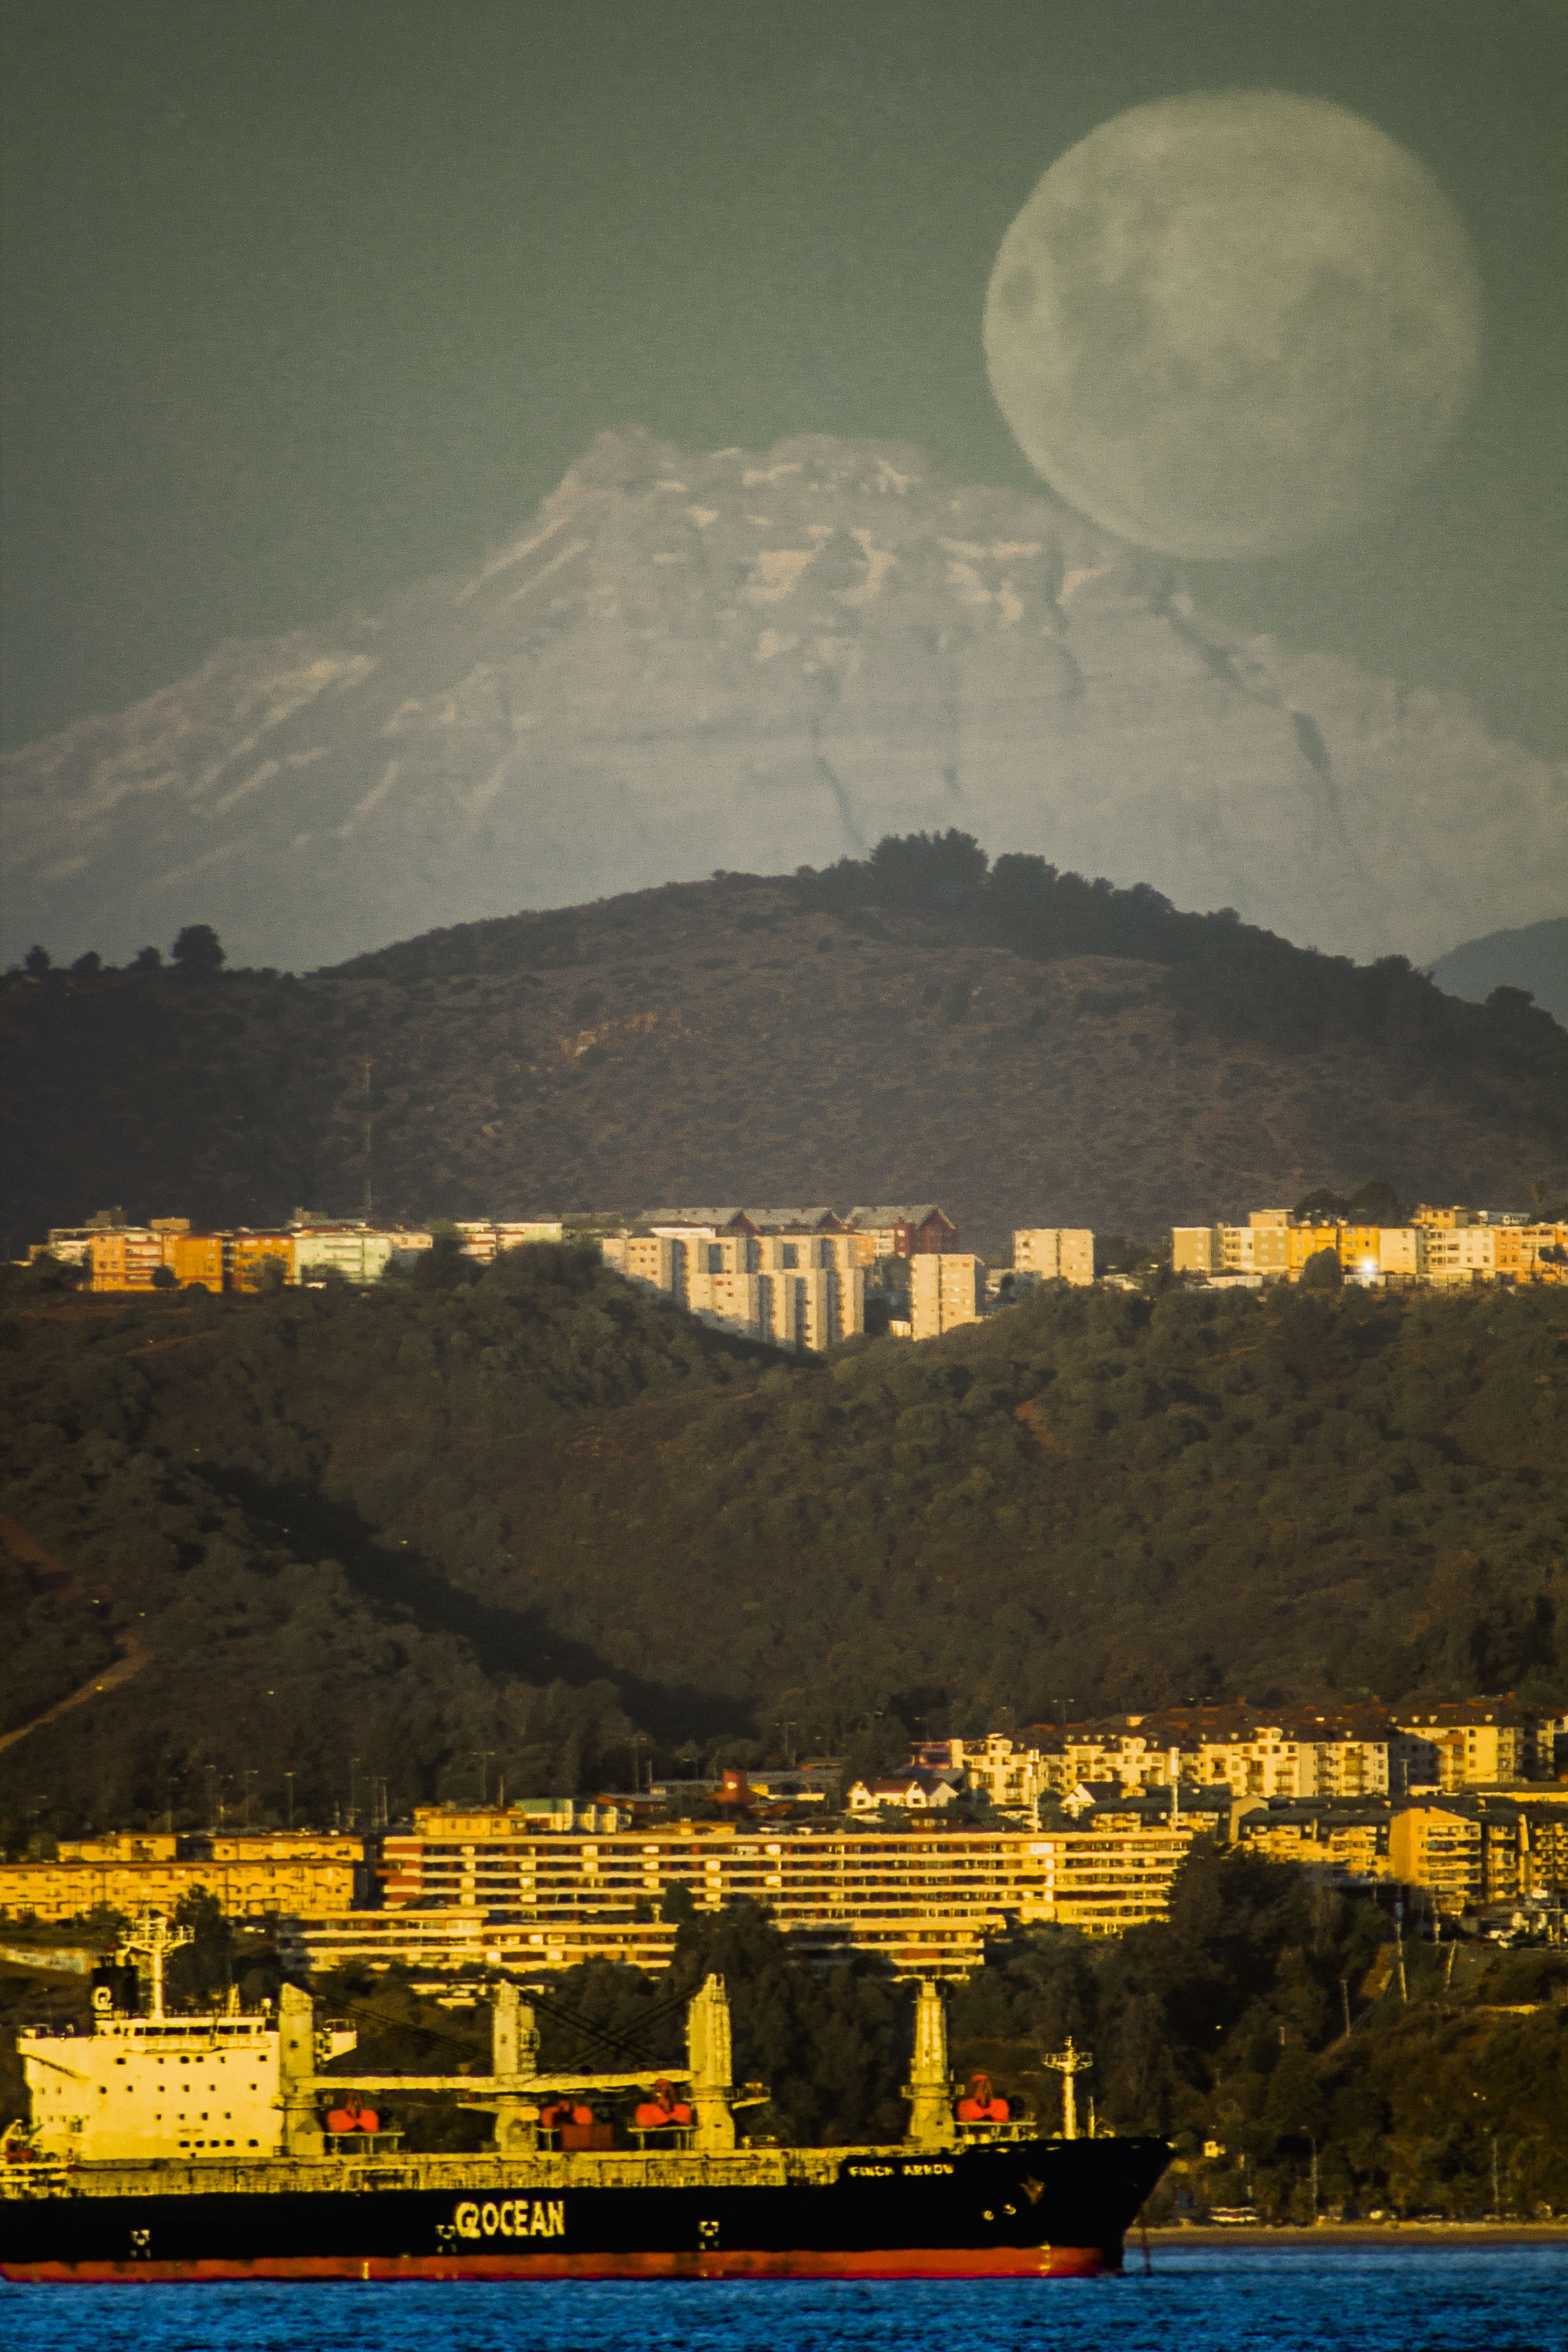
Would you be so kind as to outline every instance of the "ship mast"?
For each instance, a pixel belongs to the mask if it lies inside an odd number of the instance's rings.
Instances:
[[[1063,2138],[1074,2141],[1078,2136],[1075,2077],[1092,2067],[1092,2053],[1078,2050],[1069,2034],[1064,2051],[1057,2053],[1043,2053],[1043,2064],[1063,2076]]]
[[[164,1914],[146,1907],[121,1937],[119,1950],[128,1956],[140,1954],[147,1958],[150,1984],[150,2019],[161,2021],[164,2017],[164,1968],[168,1955],[195,1942],[194,1929],[172,1926]]]

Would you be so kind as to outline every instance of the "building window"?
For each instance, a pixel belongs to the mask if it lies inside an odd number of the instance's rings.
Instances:
[[[781,1266],[786,1270],[795,1270],[798,1266],[798,1246],[794,1244],[782,1244],[780,1253]]]

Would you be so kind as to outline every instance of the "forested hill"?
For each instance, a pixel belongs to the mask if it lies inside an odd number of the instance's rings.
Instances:
[[[57,1307],[16,1276],[0,1361],[0,1507],[12,1523],[5,1730],[31,1721],[121,1656],[122,1678],[0,1751],[0,1808],[15,1823],[47,1793],[60,1826],[199,1805],[207,1764],[275,1808],[284,1769],[317,1811],[346,1795],[349,1766],[387,1778],[392,1808],[474,1785],[476,1750],[492,1754],[513,1790],[625,1780],[634,1731],[651,1733],[664,1761],[725,1741],[837,1743],[877,1717],[894,1748],[916,1722],[961,1729],[1198,1696],[1443,1696],[1508,1687],[1567,1702],[1568,1300],[1561,1292],[1391,1296],[1046,1292],[939,1343],[853,1342],[827,1360],[783,1360],[638,1296],[574,1249],[520,1251],[484,1275],[441,1248],[413,1280],[247,1301]]]
[[[1182,915],[1151,889],[1115,890],[1020,856],[988,861],[966,835],[884,841],[870,857],[787,878],[735,876],[437,932],[308,977],[224,971],[190,955],[178,966],[16,971],[0,982],[5,1226],[11,1252],[107,1204],[218,1225],[275,1223],[300,1202],[341,1214],[359,1209],[369,1172],[380,1213],[411,1219],[643,1206],[658,1200],[940,1201],[983,1245],[1020,1223],[1068,1223],[1141,1234],[1382,1178],[1403,1197],[1529,1208],[1532,1181],[1560,1188],[1568,1166],[1568,1034],[1518,991],[1474,1006],[1446,996],[1396,957],[1366,968],[1299,949],[1225,915]]]

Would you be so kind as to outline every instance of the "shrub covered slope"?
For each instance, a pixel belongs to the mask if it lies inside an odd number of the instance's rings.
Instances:
[[[1568,1034],[1517,991],[1479,1007],[1446,997],[1398,957],[1363,967],[1300,949],[1226,915],[1183,915],[1151,888],[1113,889],[1022,856],[988,861],[967,835],[884,841],[871,857],[792,877],[734,876],[433,933],[306,977],[223,970],[185,951],[180,967],[21,971],[0,980],[3,1222],[13,1251],[107,1204],[218,1224],[273,1223],[300,1202],[343,1214],[363,1202],[367,1062],[377,1210],[400,1217],[509,1215],[676,1201],[890,1201],[937,1198],[983,1243],[1021,1224],[1068,1224],[1143,1234],[1381,1174],[1403,1197],[1527,1207],[1531,1184],[1568,1174]]]
[[[1504,1686],[1568,1698],[1563,1538],[1568,1478],[1568,1300],[1560,1293],[1212,1295],[1056,1290],[936,1343],[855,1342],[826,1360],[792,1360],[704,1329],[668,1303],[639,1296],[576,1249],[519,1251],[484,1275],[441,1248],[415,1280],[238,1302],[49,1310],[19,1276],[0,1362],[0,1507],[20,1535],[3,1731],[31,1721],[119,1651],[124,1679],[0,1752],[0,1792],[15,1820],[45,1790],[59,1820],[142,1817],[197,1803],[208,1763],[275,1808],[287,1769],[307,1810],[345,1798],[350,1768],[385,1778],[393,1808],[473,1785],[475,1749],[492,1752],[516,1790],[626,1778],[634,1730],[649,1732],[665,1758],[729,1740],[841,1742],[880,1711],[893,1747],[914,1724],[965,1729],[1194,1696],[1445,1696]],[[27,1542],[58,1563],[54,1575],[27,1565]]]

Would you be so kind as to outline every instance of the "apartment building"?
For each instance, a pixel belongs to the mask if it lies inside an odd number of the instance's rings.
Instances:
[[[1018,1229],[1013,1234],[1013,1264],[1016,1273],[1033,1273],[1044,1279],[1060,1279],[1077,1287],[1090,1285],[1094,1279],[1094,1237],[1091,1229]]]
[[[1531,1803],[1519,1807],[1522,1832],[1520,1867],[1521,1894],[1543,1894],[1561,1904],[1568,1895],[1568,1805],[1561,1808]]]
[[[1433,1802],[1398,1807],[1392,1816],[1389,1836],[1389,1864],[1394,1877],[1429,1891],[1440,1911],[1457,1917],[1483,1899],[1483,1826],[1473,1811]]]
[[[176,1286],[181,1288],[199,1287],[217,1295],[226,1288],[226,1237],[217,1233],[196,1233],[188,1229],[166,1234],[165,1261],[174,1276]]]
[[[791,1349],[825,1349],[865,1328],[865,1274],[853,1234],[814,1227],[760,1232],[750,1230],[605,1237],[599,1245],[604,1263],[641,1286],[668,1295],[691,1313],[737,1335]]]
[[[559,1219],[513,1220],[457,1220],[455,1227],[463,1254],[484,1265],[491,1264],[503,1252],[532,1243],[561,1243],[564,1226]]]
[[[1501,1698],[1447,1703],[1435,1706],[1394,1710],[1396,1763],[1401,1789],[1436,1788],[1447,1793],[1465,1789],[1492,1787],[1549,1776],[1554,1770],[1558,1718]]]
[[[96,1292],[151,1290],[169,1261],[168,1237],[171,1230],[188,1231],[188,1221],[161,1220],[150,1225],[121,1225],[95,1232],[89,1239],[88,1262],[91,1270],[91,1288]]]
[[[923,1744],[916,1760],[926,1766],[956,1767],[998,1807],[1026,1805],[1079,1784],[1115,1780],[1130,1790],[1167,1788],[1173,1780],[1191,1786],[1227,1786],[1235,1794],[1268,1797],[1386,1796],[1390,1786],[1391,1727],[1381,1709],[1261,1711],[1239,1703],[1224,1706],[1171,1708],[1153,1715],[1128,1715],[1096,1724],[1033,1727],[1025,1732]]]
[[[1389,1877],[1394,1870],[1389,1854],[1393,1811],[1386,1801],[1363,1807],[1331,1801],[1248,1798],[1233,1806],[1231,1833],[1234,1843],[1271,1861],[1300,1864],[1324,1870],[1338,1878],[1364,1881]]]
[[[1057,1832],[924,1827],[899,1831],[828,1827],[767,1832],[741,1823],[689,1823],[591,1835],[537,1832],[510,1815],[423,1809],[410,1832],[385,1840],[386,1910],[370,1939],[396,1935],[394,1915],[416,1907],[422,1935],[437,1915],[479,1915],[526,1937],[527,1947],[548,1953],[566,1929],[614,1928],[619,1936],[649,1923],[671,1885],[684,1885],[700,1908],[713,1910],[742,1895],[764,1905],[808,1958],[857,1950],[879,1953],[901,1969],[962,1973],[975,1963],[985,1938],[1011,1922],[1069,1921],[1093,1933],[1112,1933],[1163,1914],[1174,1870],[1205,1824],[1129,1815]]]
[[[294,1280],[306,1287],[334,1275],[356,1285],[377,1281],[395,1259],[410,1263],[434,1244],[428,1231],[402,1227],[375,1228],[366,1223],[321,1222],[297,1229],[293,1235]]]
[[[1097,1810],[1090,1824],[1047,1840],[1054,1866],[1053,1923],[1095,1936],[1113,1936],[1166,1915],[1171,1882],[1196,1836],[1207,1833],[1214,1824],[1206,1819],[1185,1822],[1166,1814],[1153,1819],[1146,1812],[1121,1813],[1110,1805]]]
[[[1442,1286],[1492,1280],[1568,1281],[1568,1224],[1530,1223],[1521,1217],[1456,1208],[1418,1208],[1406,1226],[1390,1228],[1321,1220],[1297,1222],[1283,1209],[1252,1211],[1247,1225],[1178,1226],[1172,1229],[1173,1268],[1215,1280],[1299,1280],[1312,1255],[1333,1252],[1346,1278],[1365,1283],[1426,1283]]]
[[[124,1832],[60,1844],[56,1860],[0,1864],[0,1909],[14,1916],[65,1920],[104,1907],[132,1914],[147,1905],[171,1911],[184,1895],[201,1889],[211,1895],[229,1916],[259,1917],[286,1910],[348,1908],[353,1901],[363,1842],[358,1834],[240,1832],[198,1837],[156,1832]]]
[[[885,1257],[911,1257],[959,1249],[959,1229],[937,1203],[858,1205],[849,1211],[848,1223],[864,1244],[864,1263]]]
[[[912,1255],[910,1264],[910,1328],[913,1340],[920,1341],[980,1319],[984,1305],[984,1269],[982,1260],[971,1254],[947,1251]]]
[[[228,1238],[228,1286],[238,1292],[258,1293],[273,1282],[290,1283],[294,1276],[294,1235],[286,1230],[267,1231],[241,1229]]]

